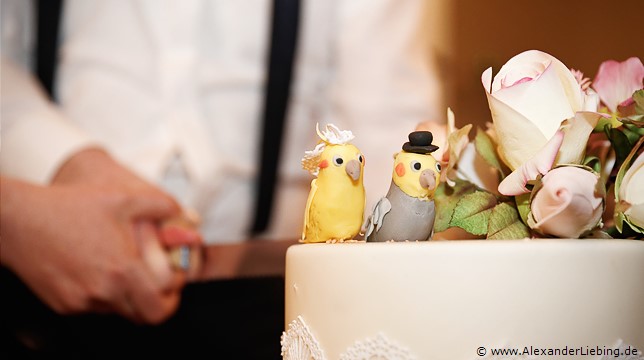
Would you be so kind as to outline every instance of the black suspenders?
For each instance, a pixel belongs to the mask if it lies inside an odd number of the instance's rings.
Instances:
[[[251,230],[252,234],[259,234],[268,228],[277,178],[278,165],[283,133],[284,124],[287,113],[291,81],[296,48],[299,20],[300,4],[299,0],[273,0],[273,10],[270,55],[268,67],[268,76],[264,101],[263,126],[263,136],[258,160],[260,172],[256,189],[255,219]]]
[[[267,229],[270,219],[277,177],[278,162],[281,151],[281,145],[285,120],[287,113],[296,47],[299,22],[300,0],[273,0],[272,22],[270,50],[268,62],[268,74],[263,106],[263,127],[260,152],[258,156],[258,164],[259,174],[257,179],[255,213],[251,229],[251,235],[258,235]],[[57,45],[62,6],[62,0],[37,0],[37,17],[36,74],[53,100],[53,90],[57,60]]]
[[[53,89],[55,77],[55,71],[57,63],[57,54],[59,25],[61,14],[62,0],[37,0],[36,5],[37,27],[36,31],[37,35],[36,46],[36,75],[51,98],[54,99]]]

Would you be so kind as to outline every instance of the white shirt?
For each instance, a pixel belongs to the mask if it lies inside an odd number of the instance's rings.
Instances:
[[[2,1],[2,133],[1,170],[3,174],[45,184],[71,154],[91,144],[101,144],[119,161],[176,195],[181,203],[200,212],[204,221],[202,230],[208,243],[246,240],[254,212],[254,190],[260,140],[262,105],[269,47],[271,0],[221,1],[193,0],[65,0],[60,37],[60,53],[55,90],[59,104],[50,104],[26,70],[31,66],[30,54],[34,32],[29,1]],[[312,176],[300,166],[301,156],[318,142],[315,125],[330,122],[355,133],[354,143],[366,156],[365,181],[368,211],[386,193],[391,177],[392,156],[407,139],[407,135],[421,121],[442,118],[440,83],[433,67],[427,27],[421,24],[431,2],[420,0],[328,0],[303,2],[296,62],[279,172],[280,178],[268,238],[297,238],[301,232],[303,212]]]

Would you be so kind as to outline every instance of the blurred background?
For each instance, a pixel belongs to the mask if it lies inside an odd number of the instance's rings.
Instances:
[[[611,59],[621,61],[633,56],[644,58],[644,34],[641,27],[644,22],[644,0],[551,0],[529,1],[495,0],[441,0],[441,4],[436,7],[436,14],[429,14],[429,20],[445,33],[436,32],[434,41],[445,88],[445,102],[455,113],[458,128],[470,122],[482,126],[491,119],[484,91],[480,79],[482,72],[489,67],[496,73],[505,62],[522,51],[533,49],[544,51],[559,59],[569,67],[579,70],[592,80],[602,62]]]

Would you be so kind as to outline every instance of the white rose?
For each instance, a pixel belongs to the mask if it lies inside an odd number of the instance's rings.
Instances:
[[[563,120],[568,120],[564,127],[565,138],[557,157],[556,164],[577,163],[582,161],[587,138],[601,115],[582,111],[596,111],[597,96],[587,95],[582,88],[571,71],[562,62],[548,54],[537,50],[529,50],[515,56],[504,65],[492,80],[492,68],[487,69],[482,75],[482,79],[499,142],[499,152],[502,159],[513,171],[534,157],[554,135],[561,126]]]
[[[627,208],[624,212],[625,216],[630,223],[637,226],[641,229],[644,229],[644,151],[637,158],[625,174],[623,178],[618,192],[619,200],[627,203]]]

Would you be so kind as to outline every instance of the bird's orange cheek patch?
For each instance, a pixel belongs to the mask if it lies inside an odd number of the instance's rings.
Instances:
[[[399,163],[395,168],[396,174],[400,177],[404,176],[405,174],[405,168],[403,164],[401,163]]]
[[[324,169],[324,168],[328,167],[328,161],[326,160],[324,160],[320,162],[318,166],[319,166],[320,169]]]

